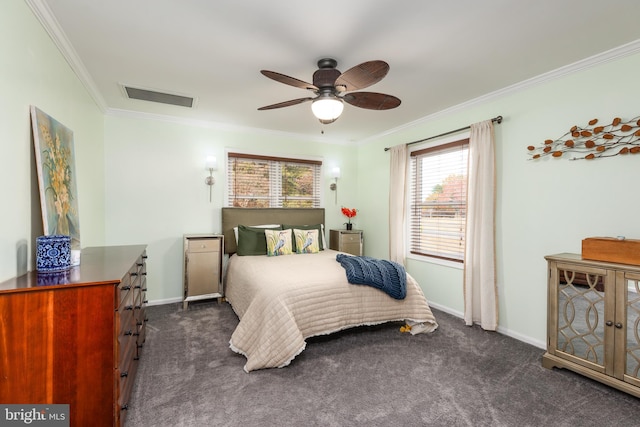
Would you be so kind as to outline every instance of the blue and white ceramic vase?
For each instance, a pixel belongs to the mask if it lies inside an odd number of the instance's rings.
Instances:
[[[70,236],[62,235],[51,235],[47,236],[41,236],[37,238],[36,245],[36,268],[38,272],[54,272],[63,271],[69,269],[71,264]]]

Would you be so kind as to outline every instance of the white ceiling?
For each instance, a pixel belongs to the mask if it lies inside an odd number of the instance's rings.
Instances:
[[[212,126],[254,128],[300,135],[307,138],[331,141],[360,141],[429,117],[438,112],[545,75],[640,50],[639,0],[458,0],[438,1],[416,0],[328,0],[311,2],[288,0],[26,0],[106,114],[150,115]],[[384,60],[390,64],[389,74],[380,82],[364,90],[396,95],[403,103],[396,109],[384,111],[363,110],[346,104],[344,114],[334,124],[322,125],[312,115],[309,103],[274,110],[257,111],[258,107],[312,95],[307,91],[278,83],[259,74],[262,68],[310,82],[318,60],[325,57],[335,58],[341,72],[367,60]],[[121,84],[198,98],[194,109],[126,98]]]

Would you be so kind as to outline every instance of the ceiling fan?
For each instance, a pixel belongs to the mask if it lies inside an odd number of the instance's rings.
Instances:
[[[343,73],[336,69],[337,61],[331,58],[324,58],[317,61],[318,68],[313,75],[313,84],[275,72],[266,70],[260,70],[263,75],[278,82],[313,92],[316,96],[295,99],[258,108],[258,110],[268,110],[296,105],[312,100],[312,110],[315,116],[324,124],[333,123],[341,114],[344,106],[343,101],[356,107],[374,110],[385,110],[398,107],[401,102],[396,96],[374,92],[354,92],[372,85],[384,78],[389,70],[389,66],[386,62],[379,60],[365,62],[351,68]]]

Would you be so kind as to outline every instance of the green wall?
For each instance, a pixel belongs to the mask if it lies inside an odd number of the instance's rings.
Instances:
[[[43,229],[30,119],[30,105],[34,105],[74,131],[75,164],[78,177],[78,207],[80,214],[81,242],[83,246],[100,245],[104,243],[104,183],[103,146],[104,124],[103,115],[24,1],[11,0],[1,2],[0,7],[0,142],[0,182],[3,202],[0,217],[0,281],[22,274],[34,268],[35,237],[43,234]]]
[[[148,243],[149,263],[149,299],[157,303],[181,299],[182,281],[183,233],[219,233],[221,229],[220,208],[224,205],[225,185],[225,153],[229,150],[243,150],[259,154],[312,157],[323,160],[323,200],[326,211],[327,229],[340,226],[344,220],[340,213],[340,205],[355,205],[357,198],[357,161],[354,155],[356,150],[353,146],[312,142],[274,133],[224,130],[158,121],[107,116],[105,124],[106,208],[106,225],[107,245]],[[204,170],[206,155],[215,155],[218,160],[218,171],[214,173],[213,201],[209,202],[209,189],[204,182],[208,172]],[[338,184],[337,202],[329,186],[332,181],[330,171],[335,166],[339,166],[343,172]]]
[[[587,126],[589,119],[598,118],[601,124],[611,123],[614,117],[629,119],[640,117],[640,87],[637,83],[637,72],[640,68],[640,53],[631,55],[563,76],[506,91],[500,95],[480,99],[390,135],[358,146],[358,189],[362,226],[367,233],[365,249],[370,256],[388,257],[388,210],[386,206],[386,179],[389,173],[389,159],[384,147],[421,139],[500,115],[505,116],[502,124],[496,126],[497,188],[497,275],[501,331],[544,348],[546,337],[546,255],[561,252],[581,252],[581,239],[592,236],[624,236],[640,239],[637,217],[640,210],[640,193],[635,188],[640,179],[640,155],[630,155],[592,161],[546,158],[535,161],[528,160],[527,145],[539,146],[547,139],[558,139],[574,125]],[[432,305],[459,315],[463,312],[462,270],[411,259],[406,268],[421,284]]]

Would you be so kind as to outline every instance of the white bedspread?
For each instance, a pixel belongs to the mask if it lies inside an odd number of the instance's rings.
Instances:
[[[240,321],[230,340],[231,349],[245,356],[247,360],[244,370],[248,372],[256,369],[287,366],[306,347],[305,338],[327,334],[354,326],[378,324],[390,321],[407,320],[420,324],[413,327],[413,332],[431,332],[437,328],[437,323],[419,286],[411,276],[407,274],[407,297],[402,300],[395,300],[382,291],[366,285],[352,285],[347,282],[345,270],[335,259],[337,251],[325,250],[315,254],[299,254],[273,257],[261,256],[232,256],[228,264],[226,280],[226,298],[231,304]]]

